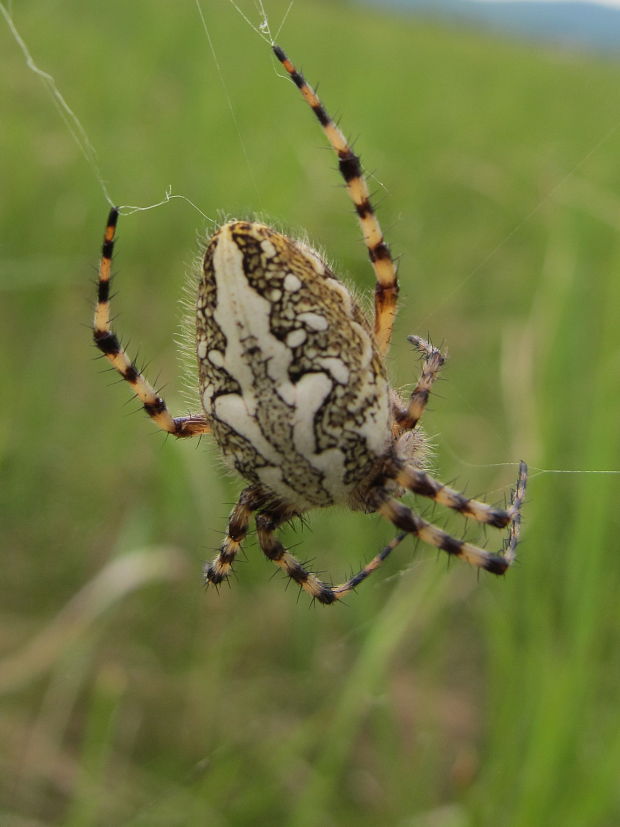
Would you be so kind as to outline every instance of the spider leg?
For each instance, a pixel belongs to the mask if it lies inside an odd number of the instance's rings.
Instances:
[[[527,465],[522,461],[519,466],[517,485],[511,503],[507,509],[501,509],[468,497],[452,488],[436,480],[427,473],[405,464],[395,471],[394,478],[398,485],[414,493],[431,499],[437,503],[459,512],[468,518],[499,528],[504,527],[520,518],[520,511],[524,497],[527,480]]]
[[[393,550],[398,545],[409,535],[403,531],[394,538],[365,566],[356,574],[344,583],[332,589],[336,597],[340,599],[353,590],[381,565]]]
[[[109,214],[105,231],[98,277],[98,297],[94,315],[93,328],[94,343],[114,368],[132,387],[147,413],[159,428],[178,437],[188,437],[209,433],[211,428],[203,414],[192,414],[188,416],[173,418],[168,411],[165,402],[126,354],[119,340],[111,328],[110,317],[110,279],[117,220],[119,214],[117,208],[112,208]]]
[[[263,499],[263,494],[257,487],[251,486],[243,490],[229,517],[226,536],[216,557],[209,563],[205,565],[203,574],[205,585],[211,584],[218,585],[230,575],[235,558],[247,533],[251,515],[259,506]]]
[[[322,603],[327,604],[332,603],[337,599],[333,592],[333,587],[319,579],[316,575],[308,571],[304,567],[282,544],[275,534],[276,529],[286,518],[273,511],[265,510],[256,516],[257,535],[261,549],[267,558],[283,569],[287,576],[297,583],[300,587],[315,599]]]
[[[431,389],[446,359],[445,355],[428,341],[416,336],[409,336],[408,339],[424,357],[420,376],[412,393],[407,407],[394,406],[394,418],[400,432],[414,429],[421,418],[427,405]]]
[[[471,564],[480,567],[497,574],[503,574],[508,567],[509,563],[505,557],[499,554],[490,553],[467,542],[455,538],[422,518],[406,506],[394,499],[390,498],[381,505],[378,510],[382,515],[400,529],[416,536],[428,544],[445,551],[449,554],[462,558]]]
[[[516,556],[516,548],[520,540],[521,520],[521,510],[524,502],[527,482],[527,467],[525,463],[521,462],[519,468],[519,472],[516,484],[511,496],[510,508],[514,511],[509,534],[504,551],[504,556],[511,565],[514,561]]]
[[[398,285],[395,262],[385,241],[380,225],[370,201],[368,186],[362,171],[360,159],[354,152],[343,133],[326,111],[316,93],[278,45],[273,45],[273,51],[315,114],[328,140],[338,157],[340,171],[356,212],[371,262],[376,276],[374,333],[379,351],[382,355],[386,354],[389,348],[398,297]]]
[[[425,520],[401,503],[392,498],[383,501],[377,510],[401,530],[372,560],[355,575],[341,585],[333,586],[321,580],[313,573],[308,571],[283,545],[274,532],[290,515],[267,509],[258,514],[256,520],[258,539],[263,553],[313,598],[324,604],[329,604],[341,599],[353,590],[381,565],[393,550],[407,535],[412,534],[427,543],[495,574],[503,574],[514,561],[520,536],[521,510],[524,501],[527,479],[527,466],[521,461],[518,478],[508,510],[500,510],[474,500],[468,500],[454,490],[442,485],[421,472],[403,469],[396,479],[399,484],[406,482],[410,473],[420,474],[427,490],[432,482],[436,495],[431,498],[481,522],[500,527],[510,524],[510,531],[503,553],[491,553],[468,542],[457,539]],[[462,505],[457,508],[457,503],[467,502],[468,510]]]
[[[520,537],[520,513],[525,494],[527,478],[527,466],[521,461],[516,486],[511,498],[511,504],[504,513],[492,508],[488,512],[480,511],[477,517],[473,511],[466,515],[493,525],[501,526],[511,522],[510,532],[503,553],[490,553],[470,543],[455,538],[422,518],[403,504],[392,498],[385,500],[378,508],[379,512],[401,530],[413,534],[428,544],[445,551],[451,555],[459,557],[474,565],[496,574],[503,574],[514,561],[516,554],[516,547]],[[475,507],[486,506],[482,503],[475,503]],[[498,520],[484,518],[492,515]],[[448,489],[450,495],[458,493]],[[437,499],[437,502],[450,503]],[[456,508],[464,513],[462,509]]]
[[[365,567],[344,583],[338,586],[333,586],[321,580],[313,573],[307,570],[283,545],[275,535],[276,528],[285,520],[277,515],[266,510],[257,515],[256,521],[259,543],[265,556],[281,568],[289,578],[295,582],[314,599],[327,605],[341,599],[353,590],[374,571],[379,567],[397,545],[407,536],[408,532],[401,533],[387,544]]]

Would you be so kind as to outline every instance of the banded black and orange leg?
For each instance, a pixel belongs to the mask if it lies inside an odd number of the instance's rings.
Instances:
[[[273,51],[315,114],[328,140],[338,157],[340,171],[355,209],[376,278],[374,331],[379,351],[384,356],[389,348],[398,297],[398,283],[395,263],[383,235],[380,225],[370,201],[368,186],[362,170],[360,159],[353,150],[343,133],[326,111],[316,93],[278,45],[273,45]]]
[[[508,509],[502,510],[467,498],[452,489],[438,483],[423,472],[405,468],[396,477],[397,482],[407,488],[476,520],[500,528],[510,524],[509,534],[501,553],[490,553],[468,542],[457,539],[422,518],[406,506],[391,497],[379,506],[378,511],[400,529],[420,538],[424,542],[495,574],[503,574],[514,561],[520,536],[521,510],[524,500],[527,481],[527,466],[521,461],[517,481]]]
[[[173,418],[168,411],[165,402],[126,354],[117,337],[111,328],[110,317],[110,285],[111,267],[118,216],[118,209],[112,208],[109,214],[105,231],[99,270],[98,287],[98,295],[93,324],[93,333],[94,343],[114,368],[131,386],[147,413],[159,428],[178,437],[190,437],[208,433],[212,429],[203,414],[192,414],[188,416]]]
[[[407,406],[395,407],[394,412],[394,419],[400,433],[401,432],[414,429],[420,420],[427,405],[433,383],[436,381],[440,370],[447,359],[443,353],[429,342],[417,336],[409,336],[408,339],[423,356],[422,369],[416,385],[411,395]]]
[[[259,543],[264,554],[284,571],[286,575],[314,599],[324,604],[331,604],[341,599],[351,592],[373,572],[377,569],[399,543],[406,537],[408,533],[401,533],[391,541],[360,571],[341,585],[333,586],[319,579],[316,574],[309,571],[287,550],[276,536],[274,531],[288,518],[282,518],[266,510],[257,515],[256,521]]]
[[[257,486],[250,486],[242,491],[237,502],[230,515],[227,528],[227,533],[218,553],[212,562],[205,565],[203,574],[205,585],[211,584],[218,585],[230,575],[234,561],[247,534],[251,516],[264,501],[264,494]]]
[[[503,574],[508,567],[509,563],[503,555],[490,553],[468,542],[454,538],[446,532],[423,519],[409,508],[395,499],[389,498],[378,509],[381,514],[401,530],[420,538],[425,543],[445,551],[450,555],[458,557],[475,566],[483,568],[496,574]]]
[[[318,578],[314,573],[308,571],[284,546],[275,534],[277,528],[292,515],[280,513],[277,509],[270,510],[266,509],[257,515],[256,520],[257,535],[261,549],[266,557],[282,569],[288,577],[295,582],[312,597],[322,603],[327,604],[333,603],[336,598],[333,594],[332,587]]]
[[[394,471],[394,478],[398,485],[414,493],[428,498],[439,504],[458,512],[466,517],[498,528],[502,528],[513,522],[520,512],[524,497],[527,480],[527,465],[521,461],[516,486],[508,508],[502,509],[468,497],[452,488],[436,480],[427,473],[407,465],[403,464]]]

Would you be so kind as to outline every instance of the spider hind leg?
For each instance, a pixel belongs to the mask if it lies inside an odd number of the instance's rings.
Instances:
[[[353,150],[345,135],[329,115],[315,91],[308,83],[280,47],[274,44],[273,52],[297,87],[317,118],[327,139],[338,157],[339,169],[349,196],[353,204],[376,279],[375,291],[374,332],[379,352],[384,356],[388,352],[397,305],[399,288],[396,265],[385,239],[370,199],[370,194],[359,156]]]

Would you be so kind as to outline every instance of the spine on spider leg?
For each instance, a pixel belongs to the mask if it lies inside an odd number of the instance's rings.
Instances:
[[[375,290],[375,318],[374,331],[379,351],[384,355],[389,348],[398,297],[398,284],[395,264],[370,201],[370,195],[359,158],[349,144],[344,134],[327,113],[316,93],[289,59],[281,47],[273,45],[273,52],[288,73],[317,118],[328,140],[338,157],[339,169],[356,212],[377,282]]]

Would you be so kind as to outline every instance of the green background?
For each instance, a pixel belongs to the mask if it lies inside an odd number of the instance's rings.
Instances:
[[[200,568],[217,546],[241,482],[226,474],[212,446],[164,439],[128,399],[128,388],[97,362],[89,331],[99,248],[107,207],[95,177],[1,19],[0,248],[0,425],[2,572],[0,583],[0,822],[4,825],[378,825],[433,827],[619,824],[620,476],[543,473],[540,469],[619,469],[620,372],[620,66],[607,59],[522,44],[340,3],[296,2],[279,41],[306,73],[363,156],[388,241],[400,259],[402,298],[389,370],[397,387],[415,381],[418,364],[405,337],[414,332],[445,343],[451,356],[424,423],[436,446],[435,473],[476,495],[504,502],[522,457],[532,466],[519,563],[503,580],[475,572],[409,540],[344,606],[313,606],[275,575],[251,535],[231,589],[202,591]],[[51,73],[88,132],[113,198],[124,204],[153,204],[170,185],[214,218],[257,214],[310,236],[361,290],[371,291],[373,278],[351,209],[319,128],[261,40],[225,1],[203,4],[226,92],[193,3],[39,1],[13,3],[15,21],[40,66]],[[181,200],[120,219],[117,253],[116,328],[178,414],[188,409],[176,345],[184,283],[210,226]],[[338,583],[371,557],[395,532],[378,517],[334,511],[311,514],[309,527],[285,530],[284,539]],[[464,525],[419,502],[419,508],[461,535]],[[501,536],[469,529],[466,536],[497,548]],[[286,4],[270,1],[267,9],[276,28]]]

